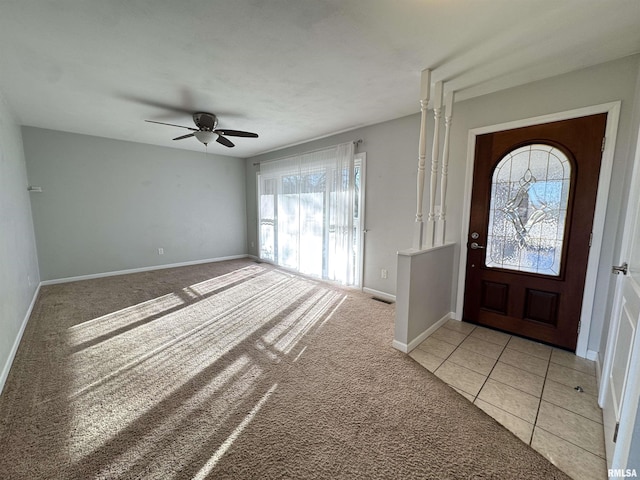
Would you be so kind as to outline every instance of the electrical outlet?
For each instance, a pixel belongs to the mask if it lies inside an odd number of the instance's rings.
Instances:
[[[381,278],[383,279],[387,279],[388,275],[387,269],[381,269]]]
[[[158,248],[158,255],[163,255],[164,253],[164,249],[162,248]]]

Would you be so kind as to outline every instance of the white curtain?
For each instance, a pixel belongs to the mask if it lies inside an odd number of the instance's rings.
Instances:
[[[350,142],[326,149],[262,163],[258,180],[260,257],[286,267],[295,269],[303,273],[352,285],[357,281],[355,273],[354,224],[354,144]]]

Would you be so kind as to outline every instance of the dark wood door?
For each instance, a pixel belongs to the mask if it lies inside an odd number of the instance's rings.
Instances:
[[[591,116],[482,135],[476,138],[476,147],[469,231],[463,320],[488,326],[572,350],[576,347],[588,258],[606,122],[606,113]]]

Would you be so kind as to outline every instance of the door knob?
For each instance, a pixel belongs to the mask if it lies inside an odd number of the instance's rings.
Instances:
[[[483,249],[486,247],[482,245],[480,245],[476,242],[472,242],[470,245],[470,248],[475,250],[476,249]]]

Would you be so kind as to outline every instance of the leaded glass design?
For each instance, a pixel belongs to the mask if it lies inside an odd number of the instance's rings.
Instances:
[[[571,178],[571,163],[563,152],[553,146],[541,144],[533,144],[513,150],[500,160],[493,173],[487,243],[486,266],[554,276],[559,276]]]

